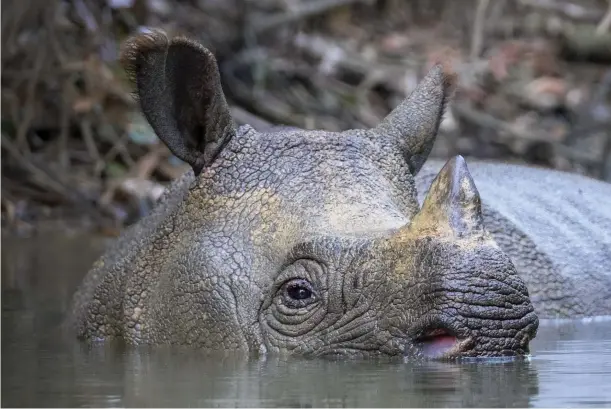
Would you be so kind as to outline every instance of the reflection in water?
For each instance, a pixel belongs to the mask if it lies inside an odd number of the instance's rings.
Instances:
[[[76,344],[70,348],[45,344],[35,349],[25,348],[16,355],[12,354],[3,365],[11,368],[12,374],[4,373],[3,392],[4,402],[14,405],[41,406],[53,399],[54,405],[71,406],[220,406],[280,406],[285,407],[360,406],[374,407],[379,406],[486,406],[529,406],[530,398],[537,394],[537,376],[528,363],[480,364],[455,365],[438,363],[424,363],[413,365],[364,362],[348,362],[281,360],[249,361],[245,359],[200,356],[192,351],[163,350],[146,348],[126,350],[101,346],[92,349]]]
[[[56,327],[69,305],[71,295],[91,263],[102,251],[103,241],[94,239],[45,237],[32,240],[2,240],[2,397],[4,406],[263,406],[279,407],[354,406],[471,406],[497,407],[611,405],[611,390],[602,379],[611,375],[611,323],[593,324],[570,324],[559,327],[542,325],[536,341],[532,361],[484,362],[456,364],[427,362],[412,363],[350,362],[266,359],[249,360],[238,357],[213,357],[185,348],[129,348],[116,345],[87,346],[59,333]]]
[[[184,386],[184,404],[193,403],[204,407],[219,403],[230,406],[296,406],[300,407],[341,406],[364,406],[368,407],[385,406],[495,406],[509,402],[522,406],[528,406],[529,394],[528,385],[537,379],[522,379],[522,375],[528,378],[532,373],[519,367],[487,366],[410,365],[310,361],[306,362],[286,362],[272,361],[249,363],[231,363],[217,367],[212,377],[206,366],[198,365],[198,361],[183,362],[185,366],[177,367],[171,358],[169,366]],[[174,386],[167,387],[163,375],[157,370],[141,372],[144,377],[134,377],[132,387],[134,403],[144,405],[151,402],[151,396],[163,400],[167,393],[174,393]],[[499,379],[503,379],[510,386],[509,390],[500,387]]]

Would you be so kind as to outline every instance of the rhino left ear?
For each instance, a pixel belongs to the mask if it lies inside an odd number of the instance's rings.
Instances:
[[[383,119],[381,123],[371,130],[375,139],[399,149],[407,160],[411,173],[416,175],[426,160],[432,148],[447,104],[455,88],[456,76],[449,68],[441,64],[437,64],[430,70],[417,87],[405,100]]]
[[[175,156],[191,165],[196,175],[213,162],[228,142],[236,133],[235,124],[231,116],[222,88],[219,70],[214,55],[200,44],[182,37],[170,39],[163,30],[152,30],[151,32],[134,36],[124,43],[121,55],[121,63],[136,87],[136,96],[139,101],[144,115],[160,139],[165,143]]]
[[[481,198],[463,157],[458,155],[446,162],[446,163],[434,180],[425,198],[420,212],[414,217],[413,224],[420,227],[425,226],[438,231],[445,231],[449,230],[457,236],[462,237],[483,232],[483,219],[481,207]]]

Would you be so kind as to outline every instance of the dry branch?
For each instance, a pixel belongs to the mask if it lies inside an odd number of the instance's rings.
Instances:
[[[298,4],[299,6],[285,13],[278,13],[256,19],[250,23],[250,29],[257,34],[261,34],[273,28],[309,18],[327,12],[332,9],[357,3],[373,4],[373,0],[312,0]]]
[[[470,56],[471,60],[474,60],[480,56],[483,43],[484,27],[484,23],[487,9],[489,4],[489,0],[478,0],[477,6],[475,14],[475,20],[473,30],[471,48]]]

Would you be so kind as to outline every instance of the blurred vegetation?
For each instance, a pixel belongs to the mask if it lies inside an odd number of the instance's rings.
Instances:
[[[458,92],[443,122],[433,156],[446,157],[459,153],[467,157],[511,161],[581,173],[611,181],[611,0],[251,0],[47,0],[2,1],[2,230],[25,235],[45,226],[67,229],[96,228],[113,235],[147,213],[166,185],[188,168],[163,147],[139,112],[116,56],[125,37],[152,26],[194,37],[215,52],[220,63],[223,83],[237,123],[248,123],[261,130],[272,124],[288,124],[310,129],[338,130],[373,126],[412,91],[429,66],[441,58],[451,61],[459,76]]]

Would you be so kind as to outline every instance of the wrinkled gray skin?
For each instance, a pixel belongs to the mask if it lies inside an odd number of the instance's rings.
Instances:
[[[433,68],[414,92],[374,129],[337,132],[290,130],[262,133],[246,125],[236,129],[223,95],[215,59],[206,49],[186,39],[167,39],[161,31],[131,39],[124,48],[123,63],[134,80],[142,110],[162,141],[193,168],[169,188],[152,214],[127,231],[94,266],[75,295],[71,320],[81,340],[120,339],[132,344],[190,344],[213,350],[239,350],[248,352],[351,357],[428,355],[438,357],[514,355],[527,354],[529,341],[535,336],[539,321],[527,290],[512,261],[485,229],[478,192],[462,157],[453,158],[439,171],[421,208],[419,204],[414,179],[432,147],[453,80],[440,65]],[[430,350],[435,329],[457,338],[452,347]]]

